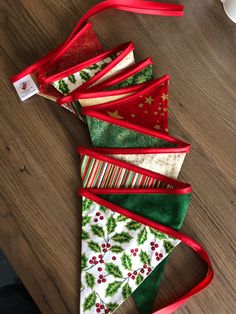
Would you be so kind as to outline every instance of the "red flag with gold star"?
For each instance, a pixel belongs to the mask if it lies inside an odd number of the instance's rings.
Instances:
[[[147,83],[141,84],[137,86],[133,86],[126,88],[122,88],[117,90],[92,92],[89,91],[77,94],[78,99],[82,107],[86,107],[86,112],[91,109],[117,119],[123,120],[143,127],[163,133],[168,133],[168,90],[169,76],[165,74],[162,78],[153,80]]]

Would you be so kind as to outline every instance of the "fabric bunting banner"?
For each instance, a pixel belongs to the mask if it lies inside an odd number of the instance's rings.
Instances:
[[[81,269],[80,314],[113,313],[131,295],[140,314],[165,314],[174,312],[192,296],[205,288],[213,279],[213,269],[206,251],[194,240],[180,232],[191,200],[192,188],[190,184],[179,181],[178,177],[186,155],[190,150],[190,144],[169,134],[168,119],[168,90],[170,78],[167,74],[157,78],[153,77],[153,60],[149,57],[138,62],[135,61],[135,45],[131,41],[105,51],[88,19],[103,10],[114,9],[136,13],[166,16],[183,16],[183,6],[179,5],[137,0],[108,0],[99,3],[89,10],[78,23],[67,40],[43,58],[10,79],[23,101],[36,93],[69,110],[87,124],[91,139],[92,148],[78,147],[77,151],[80,156],[82,187],[78,189],[78,194],[82,199],[81,244]],[[163,308],[155,310],[154,304],[165,267],[173,250],[181,243],[190,247],[201,257],[208,266],[208,270],[203,280],[182,297]]]

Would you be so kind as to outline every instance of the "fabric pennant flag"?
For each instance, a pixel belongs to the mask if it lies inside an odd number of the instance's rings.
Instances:
[[[95,92],[93,91],[113,90],[131,86],[133,86],[144,83],[153,79],[153,68],[152,70],[153,60],[149,57],[144,60],[136,63],[124,69],[124,70],[120,71],[115,75],[89,88],[89,90]]]
[[[83,217],[82,241],[81,276],[81,293],[80,312],[92,314],[95,313],[112,313],[150,277],[154,269],[158,267],[181,241],[189,246],[198,253],[208,266],[208,271],[204,279],[188,293],[177,301],[166,308],[161,309],[152,314],[171,313],[178,308],[178,304],[183,302],[209,284],[213,276],[213,270],[209,259],[203,248],[196,242],[189,237],[141,215],[131,211],[126,207],[122,207],[122,203],[117,205],[107,200],[107,196],[112,196],[113,201],[119,194],[118,190],[100,189],[85,189],[81,188],[77,193],[83,197],[82,201]],[[146,210],[150,215],[153,211],[151,204],[146,204]],[[131,204],[132,200],[129,195],[124,199]],[[149,288],[144,294],[149,295]]]
[[[176,149],[178,151],[185,151],[190,149],[190,145],[181,140],[175,138],[165,134],[128,122],[124,121],[124,120],[112,117],[107,114],[104,114],[96,111],[89,108],[83,108],[83,114],[85,115],[88,125],[93,146],[98,147],[121,148],[152,148],[157,147],[162,148],[166,148],[168,153],[168,148]]]
[[[164,77],[150,81],[147,83],[119,89],[99,92],[88,91],[75,94],[80,103],[87,113],[91,110],[95,110],[97,112],[102,113],[111,117],[125,121],[164,133],[168,132],[168,88],[169,76],[165,75]]]
[[[134,165],[169,177],[172,178],[177,179],[185,157],[189,151],[189,147],[186,146],[185,150],[176,148],[170,149],[172,148],[126,148],[94,148],[93,151],[99,153],[103,155],[109,156],[114,158]]]
[[[85,25],[76,35],[66,46],[61,53],[60,53],[48,62],[46,66],[41,68],[35,73],[35,77],[38,83],[39,91],[39,95],[50,99],[54,101],[59,97],[61,97],[61,92],[59,88],[57,90],[52,84],[43,82],[43,78],[47,79],[55,76],[61,73],[65,72],[74,67],[78,64],[84,63],[100,54],[104,51],[102,46],[94,31],[91,23],[86,23]],[[63,82],[60,83],[61,89],[63,85]],[[73,81],[73,77],[71,75],[70,79]],[[64,91],[66,90],[66,86],[64,84]]]
[[[82,218],[82,246],[81,250],[82,260],[81,285],[81,313],[98,314],[97,309],[101,309],[101,313],[113,313],[137,288],[151,273],[162,260],[164,260],[179,242],[179,241],[157,230],[153,229],[117,213],[106,207],[92,201],[88,198],[83,197],[82,204],[83,215]],[[147,208],[151,210],[156,209],[156,205],[153,209]]]

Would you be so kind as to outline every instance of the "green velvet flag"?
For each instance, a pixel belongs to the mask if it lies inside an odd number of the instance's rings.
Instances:
[[[178,230],[182,226],[190,201],[191,197],[191,193],[185,194],[149,194],[151,193],[143,194],[124,193],[126,194],[101,194],[100,197],[112,203],[120,206],[139,215],[168,226],[171,225],[171,227]]]

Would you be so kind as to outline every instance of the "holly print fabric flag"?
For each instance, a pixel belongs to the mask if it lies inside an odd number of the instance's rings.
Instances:
[[[96,189],[81,188],[77,193],[83,197],[82,259],[81,290],[81,313],[113,313],[126,299],[130,295],[135,293],[148,280],[161,264],[166,261],[168,255],[180,241],[197,251],[209,267],[207,275],[201,283],[195,287],[185,296],[181,298],[176,302],[154,313],[171,313],[178,308],[178,304],[208,285],[214,275],[208,255],[199,244],[187,236],[158,223],[158,214],[162,220],[164,211],[160,214],[163,202],[161,198],[166,197],[152,190],[140,193],[132,189]],[[146,285],[146,289],[140,297],[146,299],[152,295],[153,281],[150,286]],[[170,207],[174,205],[173,201],[168,200]],[[144,247],[144,242],[154,239]],[[149,199],[150,203],[145,200],[145,195]],[[142,215],[146,212],[146,218]],[[163,272],[163,266],[159,269]],[[146,309],[141,313],[146,313]],[[153,217],[154,212],[157,216]]]
[[[82,70],[71,74],[66,77],[62,77],[62,78],[58,80],[53,82],[52,85],[60,92],[64,95],[66,95],[70,93],[82,85],[86,82],[92,77],[106,67],[113,59],[117,55],[115,55],[108,57],[103,59],[103,60],[93,64]]]
[[[115,75],[99,84],[99,83],[90,87],[89,86],[89,91],[93,91],[100,90],[100,88],[109,90],[122,88],[123,87],[127,87],[137,85],[149,81],[153,78],[152,72],[151,59],[147,57],[147,60],[133,65]],[[58,97],[59,104],[69,110],[76,115],[83,121],[87,121],[83,117],[81,108],[81,104],[77,98],[80,93],[76,93],[77,96],[75,98],[78,100],[70,101],[74,98],[70,95],[68,99],[67,97],[65,102]],[[127,95],[120,95],[118,96],[112,96],[111,99],[124,97]],[[99,102],[99,98],[96,98],[95,103]],[[92,102],[90,98],[88,101],[90,105]],[[102,103],[104,98],[103,97],[101,101]],[[86,96],[87,98],[87,91]]]
[[[81,252],[82,256],[81,289],[81,308],[80,313],[98,314],[98,308],[100,313],[113,313],[134,291],[149,275],[153,270],[172,250],[180,241],[154,229],[148,227],[115,212],[87,198],[83,197],[82,204],[82,247]]]

